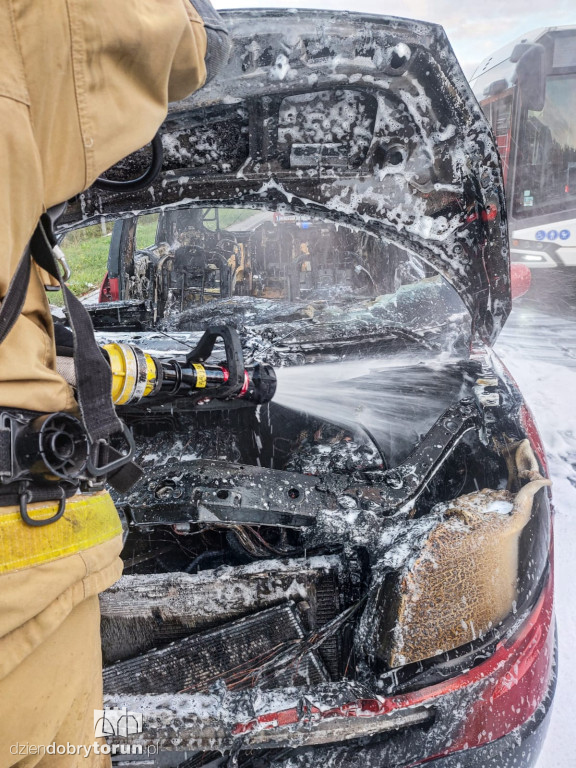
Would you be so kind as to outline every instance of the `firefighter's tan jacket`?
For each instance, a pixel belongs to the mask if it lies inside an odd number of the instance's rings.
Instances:
[[[180,99],[204,83],[205,75],[206,32],[189,0],[1,0],[0,7],[2,65],[0,69],[0,202],[1,228],[0,259],[0,298],[5,294],[12,272],[44,209],[66,200],[90,185],[98,175],[125,156],[150,141],[165,116],[168,101]],[[55,355],[48,307],[41,281],[35,273],[22,317],[0,348],[0,404],[50,412],[73,407],[72,396],[67,385],[55,371]]]
[[[1,0],[0,23],[2,62],[0,69],[0,217],[0,298],[5,295],[10,278],[43,210],[86,189],[97,176],[126,155],[150,141],[166,114],[168,100],[179,100],[202,85],[205,79],[206,31],[189,0]],[[30,670],[40,663],[37,650],[83,602],[114,582],[121,573],[119,522],[108,495],[68,502],[65,518],[44,528],[27,528],[14,508],[0,508],[0,677],[20,685],[13,676],[14,669],[30,656]],[[55,353],[51,321],[41,273],[34,268],[24,311],[0,349],[0,405],[47,412],[74,408],[72,392],[55,370]]]

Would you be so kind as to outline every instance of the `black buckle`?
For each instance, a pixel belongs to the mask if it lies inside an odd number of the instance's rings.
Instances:
[[[33,494],[28,488],[26,483],[19,484],[19,504],[21,517],[26,524],[33,527],[41,527],[55,522],[63,516],[66,506],[66,495],[63,488],[59,488],[61,495],[57,512],[52,516],[46,519],[38,519],[30,517],[27,510],[27,506],[33,498]]]
[[[125,423],[121,420],[122,428],[122,436],[125,440],[128,446],[128,452],[123,454],[110,446],[109,440],[100,440],[92,446],[106,450],[114,455],[118,453],[118,458],[101,465],[98,464],[101,450],[97,450],[97,455],[93,461],[91,457],[88,458],[87,465],[88,472],[94,477],[102,477],[112,473],[132,460],[136,449],[135,442],[131,431]]]

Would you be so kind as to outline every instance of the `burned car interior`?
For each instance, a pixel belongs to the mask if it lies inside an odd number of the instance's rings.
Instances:
[[[165,164],[158,180],[139,193],[107,193],[92,188],[70,205],[61,223],[63,233],[105,218],[115,222],[100,300],[88,308],[103,345],[133,345],[163,361],[184,360],[206,330],[231,327],[240,339],[245,363],[275,367],[277,395],[260,402],[210,397],[143,398],[117,408],[133,432],[144,477],[130,492],[113,496],[125,524],[124,577],[101,597],[105,692],[109,707],[127,702],[146,713],[148,738],[181,755],[181,766],[226,765],[222,753],[239,755],[237,765],[281,765],[286,748],[307,766],[307,748],[334,743],[383,744],[402,766],[426,743],[441,748],[458,730],[449,713],[477,696],[483,685],[427,705],[384,705],[471,669],[490,656],[534,605],[548,576],[549,508],[542,457],[528,439],[529,416],[515,385],[489,349],[510,309],[506,224],[500,167],[490,133],[439,27],[403,21],[308,12],[293,13],[290,36],[277,30],[277,13],[269,11],[255,43],[251,11],[231,18],[235,46],[226,77],[172,108],[161,132]],[[148,159],[144,149],[110,171],[110,178],[134,175]],[[334,713],[370,700],[374,718],[338,718]],[[224,348],[216,343],[210,361],[223,367]],[[145,224],[151,233],[142,247],[137,232]]]
[[[332,326],[343,308],[350,328],[355,324],[364,345],[368,331],[371,345],[387,332],[386,343],[394,332],[405,341],[433,342],[434,336],[444,336],[449,325],[461,327],[461,343],[466,344],[469,315],[455,291],[419,258],[369,234],[340,224],[299,214],[215,207],[168,210],[158,215],[154,244],[144,249],[137,248],[139,217],[117,221],[112,234],[108,273],[102,287],[99,305],[89,307],[96,329],[191,331],[219,322],[256,326],[284,321],[308,339],[302,348],[311,352],[316,338],[319,356],[326,356],[337,342]],[[117,295],[122,304],[112,300],[110,274],[115,275]],[[353,333],[347,332],[341,346],[354,348]],[[220,219],[237,221],[221,228]],[[424,304],[429,308],[422,323]]]

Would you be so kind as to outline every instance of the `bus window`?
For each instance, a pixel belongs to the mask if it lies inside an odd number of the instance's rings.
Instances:
[[[507,94],[500,95],[484,105],[484,109],[491,123],[497,145],[502,161],[504,182],[507,183],[508,170],[510,162],[511,138],[512,95],[509,91]]]
[[[546,212],[549,208],[561,209],[573,206],[576,193],[576,74],[548,76],[546,84],[546,95],[543,111],[527,111],[521,126],[517,172],[513,203],[513,211],[516,216]]]
[[[568,165],[566,175],[566,186],[565,190],[566,194],[576,195],[576,162],[569,162]]]

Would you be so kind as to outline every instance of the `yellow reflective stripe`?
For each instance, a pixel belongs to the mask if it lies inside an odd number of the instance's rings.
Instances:
[[[51,561],[94,546],[110,539],[121,533],[122,527],[112,499],[106,491],[98,494],[86,495],[79,494],[67,500],[65,513],[58,521],[41,527],[31,527],[24,522],[15,507],[0,508],[0,573]],[[53,516],[58,507],[57,503],[38,503],[27,506],[30,516],[40,520]]]

